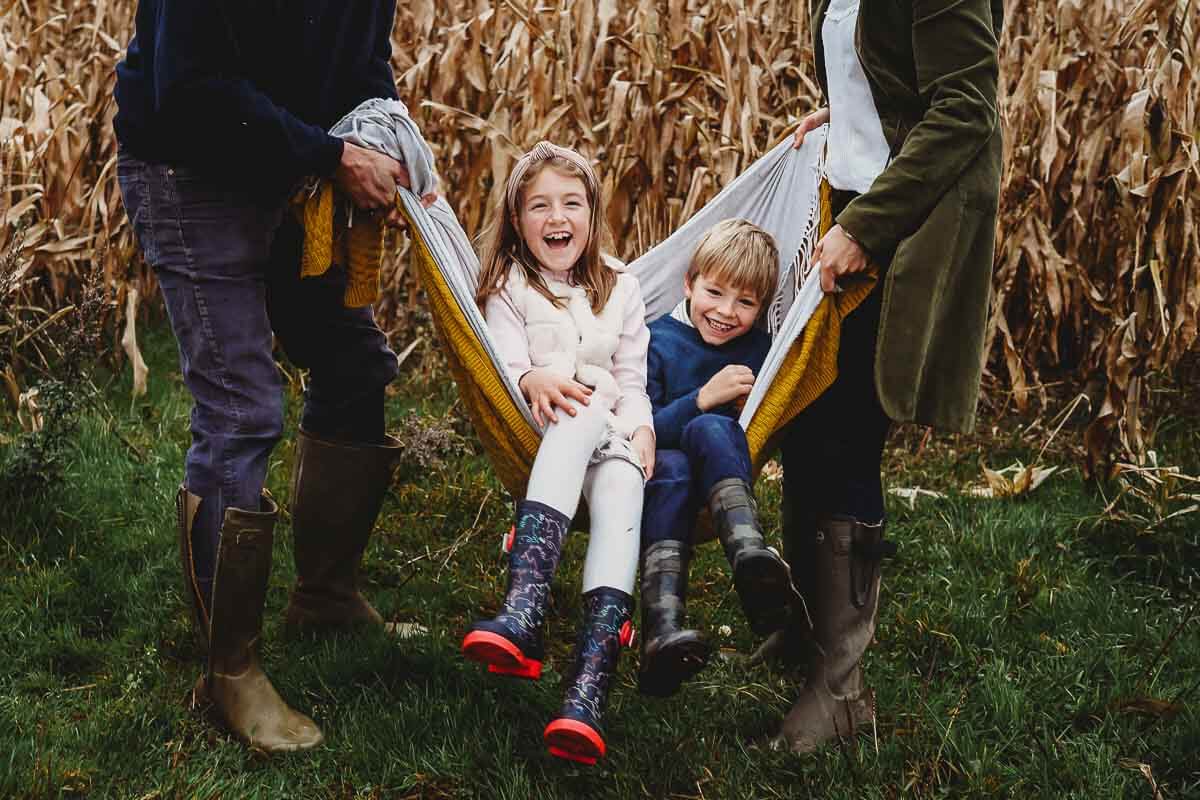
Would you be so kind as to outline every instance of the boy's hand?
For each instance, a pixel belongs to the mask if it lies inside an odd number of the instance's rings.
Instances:
[[[728,365],[711,378],[700,390],[697,397],[697,406],[703,413],[748,395],[754,382],[754,373],[745,365]]]
[[[830,118],[830,111],[828,107],[824,107],[804,117],[794,134],[793,146],[794,150],[800,148],[808,132],[815,129],[828,122]]]
[[[574,406],[568,402],[568,398],[574,399],[583,405],[589,405],[592,389],[572,379],[563,377],[550,370],[540,368],[524,373],[519,382],[519,387],[530,404],[534,418],[538,425],[543,427],[550,422],[557,422],[558,418],[554,411],[555,406],[562,408],[568,415],[575,416],[577,412]]]
[[[654,470],[656,449],[655,448],[655,436],[650,426],[641,426],[636,429],[631,437],[631,443],[634,450],[638,455],[643,465],[646,481],[651,478]]]

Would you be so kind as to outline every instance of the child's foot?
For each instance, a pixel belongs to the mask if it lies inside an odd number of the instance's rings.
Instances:
[[[638,690],[643,694],[656,697],[668,697],[677,692],[682,683],[690,679],[707,665],[712,649],[698,631],[686,629],[673,631],[648,642],[643,649],[638,676]]]
[[[560,715],[549,723],[542,736],[552,756],[592,765],[607,752],[601,722],[608,695],[616,670],[620,648],[631,643],[633,636],[630,620],[633,600],[630,595],[610,587],[600,587],[586,594],[584,624],[580,632],[573,668],[568,677],[569,684]]]
[[[792,605],[798,598],[798,592],[792,584],[790,570],[785,561],[771,548],[746,549],[739,551],[733,565],[735,587],[751,628],[757,635],[766,635],[780,629],[787,623]]]

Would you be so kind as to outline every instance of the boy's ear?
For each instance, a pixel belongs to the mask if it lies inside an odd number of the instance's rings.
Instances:
[[[692,292],[692,282],[693,278],[689,274],[685,273],[683,280],[684,297],[690,300]]]

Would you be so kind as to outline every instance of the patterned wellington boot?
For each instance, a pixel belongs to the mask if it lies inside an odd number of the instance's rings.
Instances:
[[[792,583],[789,567],[774,549],[766,547],[757,516],[757,507],[751,487],[738,477],[718,481],[711,489],[708,504],[717,536],[733,569],[736,590],[752,630],[759,635],[768,634],[783,627],[787,622],[793,603],[798,600],[798,594]]]
[[[550,722],[544,731],[543,738],[553,756],[592,765],[607,752],[601,722],[609,691],[615,676],[620,648],[631,644],[634,636],[631,620],[633,598],[624,592],[608,587],[601,587],[584,594],[584,624],[580,631],[573,668],[567,677],[569,684],[559,717]]]
[[[487,664],[490,672],[537,680],[540,676],[544,651],[541,630],[552,579],[560,557],[561,548],[570,520],[555,509],[537,502],[525,501],[519,504],[509,552],[509,572],[507,593],[500,613],[493,619],[476,622],[462,642],[462,652],[466,658]]]
[[[638,691],[649,696],[666,697],[674,694],[682,683],[705,667],[712,650],[699,631],[684,627],[690,546],[682,541],[662,540],[647,547],[642,557],[641,572],[641,589],[642,639],[638,678]]]

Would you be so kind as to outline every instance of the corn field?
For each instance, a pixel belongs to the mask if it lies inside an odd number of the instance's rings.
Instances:
[[[1047,403],[1044,373],[1094,388],[1097,400],[1085,439],[1093,456],[1146,448],[1148,378],[1171,370],[1195,344],[1200,306],[1199,77],[1195,70],[1200,15],[1193,0],[1008,0],[1001,51],[1005,163],[990,333],[988,388],[1010,394],[1021,410]],[[817,104],[806,4],[800,0],[559,0],[553,3],[412,0],[400,5],[393,36],[393,65],[399,89],[436,152],[445,193],[470,233],[484,225],[515,156],[542,137],[578,148],[599,164],[620,256],[632,257],[662,239]],[[113,302],[111,335],[137,363],[135,325],[155,287],[137,255],[116,188],[112,90],[114,69],[132,32],[133,0],[0,0],[0,253],[11,254],[12,272],[0,285],[0,302],[47,316],[75,302],[89,270],[101,268]],[[0,370],[14,412],[29,375],[26,354],[0,329]],[[397,315],[399,290],[410,279],[402,236],[386,273],[382,318]]]

